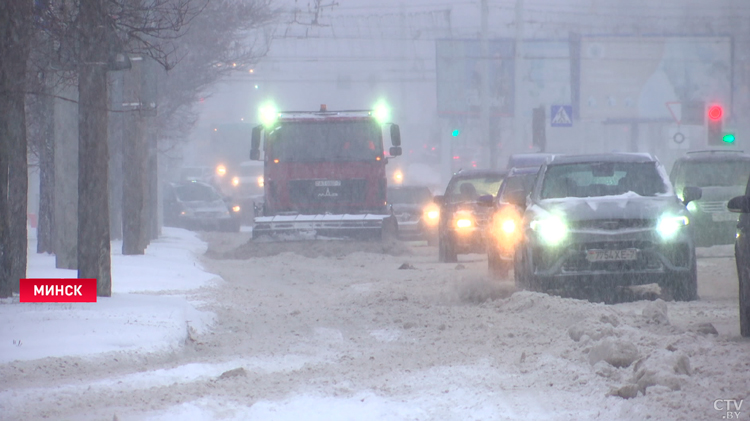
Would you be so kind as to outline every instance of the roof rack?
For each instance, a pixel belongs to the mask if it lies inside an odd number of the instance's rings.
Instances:
[[[348,115],[358,115],[363,116],[371,114],[373,110],[321,110],[319,111],[281,111],[277,113],[281,116],[291,116],[295,115],[312,116],[325,116]]]
[[[708,153],[744,153],[744,151],[742,150],[699,150],[697,151],[688,151],[687,154]]]

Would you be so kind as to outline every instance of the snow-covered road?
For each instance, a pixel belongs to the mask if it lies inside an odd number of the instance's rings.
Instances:
[[[417,245],[352,244],[344,242],[258,243],[242,246],[250,234],[209,234],[210,247],[203,264],[226,281],[198,291],[196,296],[217,318],[212,331],[191,337],[181,349],[167,353],[125,353],[16,362],[0,366],[0,419],[116,419],[359,420],[665,420],[725,420],[727,403],[716,400],[744,401],[739,419],[750,419],[750,341],[740,338],[737,317],[737,281],[730,247],[702,250],[699,265],[699,301],[690,303],[639,301],[614,305],[604,305],[515,290],[512,281],[487,281],[483,256],[461,256],[460,264],[438,264],[436,248]],[[719,334],[707,333],[709,322]],[[408,262],[414,269],[398,269]]]

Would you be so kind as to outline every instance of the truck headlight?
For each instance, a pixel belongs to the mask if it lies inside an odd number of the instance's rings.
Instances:
[[[683,227],[689,225],[689,218],[686,216],[662,216],[659,220],[657,224],[656,230],[663,239],[668,240],[674,237],[679,231]]]
[[[551,216],[541,219],[530,222],[530,228],[537,233],[544,243],[548,245],[553,246],[560,244],[568,235],[568,226],[563,220],[563,219],[557,216]]]

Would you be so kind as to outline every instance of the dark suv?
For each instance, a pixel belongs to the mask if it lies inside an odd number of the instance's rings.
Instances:
[[[492,209],[486,205],[491,203],[495,195],[508,172],[504,170],[461,170],[454,174],[449,183],[443,196],[436,196],[434,200],[440,207],[440,219],[438,227],[438,238],[439,260],[443,262],[457,262],[457,254],[480,253],[485,253],[486,249],[483,232],[483,227],[487,225]]]
[[[522,197],[517,204],[526,208],[523,219],[523,238],[515,254],[515,278],[518,287],[557,293],[568,296],[582,295],[586,298],[608,302],[616,300],[618,287],[658,283],[666,297],[681,300],[697,300],[697,276],[691,217],[684,205],[701,197],[701,189],[694,187],[684,187],[684,202],[678,199],[660,163],[649,154],[619,154],[557,156],[541,168],[527,203]]]
[[[740,324],[741,335],[745,337],[750,337],[750,180],[747,181],[744,196],[739,196],[730,200],[728,204],[728,210],[736,213],[740,213],[736,236],[735,247],[735,257],[737,269],[739,285],[739,302]]]
[[[727,211],[727,203],[730,198],[742,194],[750,173],[750,155],[737,151],[697,151],[688,153],[676,161],[669,175],[677,195],[682,198],[684,186],[694,186],[702,188],[702,199],[691,202],[687,207],[691,214],[691,223],[694,227],[696,246],[711,246],[719,244],[730,244],[734,241],[738,216]]]

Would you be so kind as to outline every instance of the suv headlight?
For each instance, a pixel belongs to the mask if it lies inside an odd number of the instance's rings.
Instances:
[[[657,224],[656,229],[659,234],[663,239],[668,240],[674,237],[679,231],[683,227],[689,225],[689,218],[686,216],[662,216],[659,220]]]
[[[542,241],[548,245],[553,246],[560,244],[568,235],[568,226],[563,220],[563,219],[557,216],[551,216],[541,219],[535,220],[530,223],[530,228],[538,234]]]
[[[457,212],[454,217],[453,222],[454,220],[454,227],[460,230],[465,230],[474,227],[475,223],[475,219],[473,214],[469,212],[464,211],[462,212]]]

